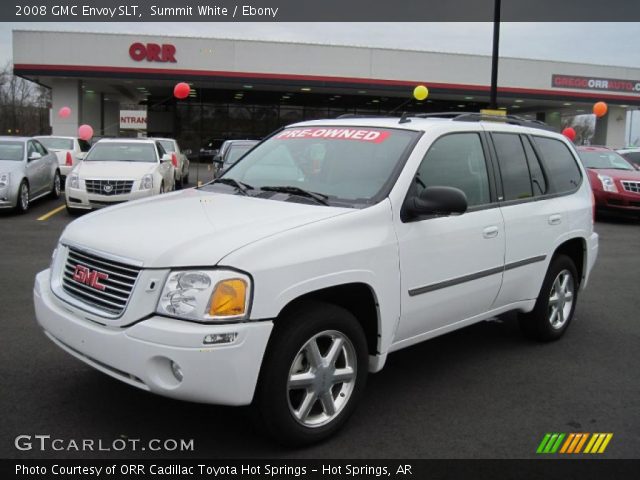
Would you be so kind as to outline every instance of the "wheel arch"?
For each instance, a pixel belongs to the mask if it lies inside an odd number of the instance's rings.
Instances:
[[[573,237],[558,245],[552,256],[553,259],[559,255],[565,255],[572,259],[578,273],[578,280],[580,285],[584,282],[586,273],[587,257],[587,240],[582,237]]]
[[[369,355],[377,355],[379,351],[379,343],[381,327],[381,321],[378,297],[373,289],[369,284],[362,282],[350,282],[313,290],[300,295],[288,302],[280,311],[275,320],[275,324],[280,319],[285,317],[306,304],[314,302],[330,303],[346,309],[356,318],[362,327],[366,338]]]

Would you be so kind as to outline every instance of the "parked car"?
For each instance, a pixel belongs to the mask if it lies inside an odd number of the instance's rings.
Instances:
[[[616,152],[626,159],[630,163],[638,170],[640,170],[640,147],[628,147],[628,148],[616,150]]]
[[[226,170],[232,166],[245,154],[259,142],[258,140],[226,140],[218,153],[213,160],[217,167],[214,173],[215,178],[221,176]]]
[[[50,152],[36,139],[24,137],[0,137],[0,209],[12,208],[19,212],[23,213],[27,211],[31,202],[48,194],[53,198],[59,198],[61,187],[61,177],[56,155]]]
[[[65,192],[67,210],[71,214],[77,214],[83,211],[110,206],[127,201],[160,194],[175,189],[175,172],[170,154],[166,152],[160,142],[152,139],[136,139],[120,138],[118,139],[102,139],[93,145],[83,161],[75,167],[67,178]]]
[[[84,158],[91,146],[87,141],[76,137],[56,136],[37,136],[36,138],[48,151],[56,154],[58,160],[59,168],[63,183],[66,177],[77,163]]]
[[[577,147],[581,161],[587,169],[590,182],[595,196],[596,208],[599,212],[617,212],[640,216],[640,173],[625,159],[619,154],[612,150],[605,147],[584,147]]]
[[[594,233],[592,191],[572,144],[561,135],[516,117],[505,117],[505,123],[487,122],[478,113],[451,117],[354,118],[304,122],[287,127],[255,147],[220,178],[200,188],[119,206],[72,222],[62,234],[49,269],[37,274],[34,292],[36,319],[54,344],[94,368],[138,388],[177,399],[225,405],[254,405],[268,431],[283,442],[299,445],[327,438],[345,423],[363,394],[368,373],[382,370],[389,353],[509,311],[518,312],[524,333],[541,341],[559,340],[571,324],[580,292],[586,287],[598,252],[598,235]]]
[[[203,146],[199,149],[199,161],[212,161],[215,155],[217,155],[221,146],[225,140],[217,138],[211,138],[204,142]]]
[[[177,186],[181,187],[189,183],[189,170],[190,162],[188,157],[191,153],[190,149],[182,151],[178,143],[175,139],[163,138],[152,138],[159,142],[163,147],[165,151],[171,155],[172,163],[175,169],[175,182]]]

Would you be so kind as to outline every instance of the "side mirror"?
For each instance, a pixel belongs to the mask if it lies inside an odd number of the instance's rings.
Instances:
[[[166,153],[161,157],[161,162],[171,162],[172,160],[172,158],[170,154]]]
[[[35,160],[43,158],[42,157],[42,155],[38,152],[34,152],[29,156],[28,160],[31,161]]]
[[[87,152],[81,152],[76,154],[76,158],[79,160],[84,160],[84,159],[86,156]]]
[[[219,154],[215,154],[213,157],[213,162],[221,165],[223,163],[223,159],[222,158]]]
[[[447,216],[453,214],[461,214],[466,212],[468,206],[466,195],[462,190],[452,187],[434,186],[425,188],[418,196],[414,196],[407,198],[403,207],[404,216],[411,218],[428,215],[439,216]]]

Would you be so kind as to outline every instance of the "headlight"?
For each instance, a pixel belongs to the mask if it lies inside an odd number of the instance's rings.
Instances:
[[[0,188],[4,188],[8,186],[10,181],[10,177],[11,177],[10,173],[2,173],[4,174],[0,174]]]
[[[211,270],[205,271],[185,270],[171,272],[164,286],[157,308],[158,313],[180,318],[205,322],[239,320],[247,318],[249,308],[251,281],[248,276],[234,271],[222,270]]]
[[[609,176],[603,175],[598,175],[598,177],[602,184],[604,192],[605,191],[618,193],[618,190],[613,179]]]
[[[79,189],[79,176],[76,174],[72,174],[68,176],[67,182],[67,186],[68,188]]]
[[[141,190],[145,190],[153,188],[153,176],[149,174],[142,176],[140,188]]]

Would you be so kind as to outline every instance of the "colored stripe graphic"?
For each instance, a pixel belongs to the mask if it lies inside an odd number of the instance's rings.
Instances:
[[[582,453],[589,454],[599,454],[604,453],[613,436],[613,433],[593,433],[593,434],[581,432],[582,433],[546,433],[543,438],[538,447],[535,453],[542,454],[578,454]]]

